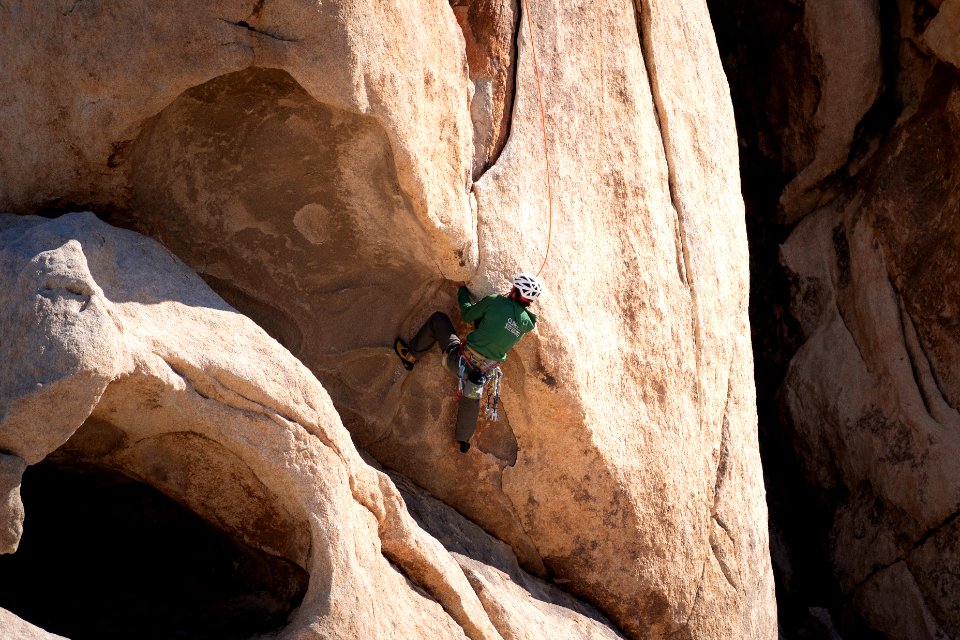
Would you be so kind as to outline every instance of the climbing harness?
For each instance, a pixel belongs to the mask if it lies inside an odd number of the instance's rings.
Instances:
[[[552,238],[552,223],[553,217],[551,176],[544,107],[538,61],[537,63],[536,48],[533,33],[528,2],[524,0],[523,4],[531,46],[541,120],[546,173],[546,183],[548,194],[548,200],[549,220],[547,245],[543,261],[536,275],[540,276],[547,262],[550,250]]]

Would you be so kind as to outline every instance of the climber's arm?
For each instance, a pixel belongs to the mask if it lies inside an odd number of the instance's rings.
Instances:
[[[466,322],[473,322],[479,320],[484,314],[493,296],[489,296],[475,303],[471,299],[469,290],[464,285],[458,289],[458,301],[462,318]]]

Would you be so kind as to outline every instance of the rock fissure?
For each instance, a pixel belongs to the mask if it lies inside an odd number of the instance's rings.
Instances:
[[[855,332],[853,331],[844,311],[844,305],[835,299],[834,304],[837,313],[837,317],[840,319],[844,329],[850,337],[851,341],[856,349],[861,361],[863,362],[865,367],[869,368],[869,361],[865,356],[864,352],[860,345]]]
[[[943,390],[942,384],[932,366],[929,356],[916,329],[916,325],[909,313],[905,302],[891,280],[890,285],[897,297],[902,332],[915,383],[924,404],[925,409],[932,419],[942,423],[945,419],[960,425],[960,414],[955,407],[951,405]],[[947,408],[950,412],[950,416],[945,416],[939,407]]]
[[[896,558],[878,565],[872,569],[866,576],[857,582],[846,591],[845,600],[849,602],[856,598],[863,587],[875,577],[899,563],[903,563],[910,573],[910,555],[921,548],[934,536],[942,530],[954,524],[955,521],[960,520],[960,510],[946,517],[942,522],[925,532],[905,551],[898,554]]]
[[[234,26],[245,29],[258,35],[267,37],[274,40],[286,43],[299,43],[303,41],[299,39],[290,38],[274,33],[262,30],[252,25],[245,20],[236,21],[232,21],[221,17],[220,20]]]
[[[696,399],[698,419],[701,428],[703,420],[703,393],[701,360],[703,356],[703,329],[701,324],[698,299],[685,223],[685,213],[682,201],[677,192],[676,168],[670,153],[668,116],[661,97],[653,45],[650,39],[650,13],[652,9],[648,1],[642,0],[635,0],[634,7],[639,38],[651,96],[655,107],[656,120],[667,170],[668,189],[672,208],[676,216],[676,226],[679,249],[678,257],[682,257],[683,268],[681,278],[688,288],[691,304],[691,322],[694,336],[697,395]]]
[[[514,4],[516,16],[513,24],[510,49],[511,57],[511,78],[506,96],[509,100],[509,104],[504,110],[504,117],[501,125],[504,130],[501,143],[495,146],[483,172],[493,167],[498,161],[510,139],[513,129],[513,120],[515,116],[516,102],[518,90],[519,62],[519,38],[523,23],[524,4],[522,0],[515,0]]]
[[[711,550],[720,568],[722,574],[729,585],[734,589],[738,589],[738,584],[732,571],[728,564],[722,560],[723,551],[721,547],[711,541]]]
[[[711,509],[712,516],[716,519],[717,504],[730,456],[730,429],[729,418],[730,404],[733,393],[733,372],[734,362],[732,359],[728,370],[728,376],[727,395],[721,421],[721,431],[716,472]],[[725,526],[718,521],[726,531]]]
[[[911,547],[910,552],[916,551],[927,543],[931,538],[942,530],[954,524],[954,522],[960,520],[960,509],[948,516],[939,524],[924,533]],[[904,554],[904,559],[906,559],[906,554]]]
[[[647,42],[649,27],[645,15],[651,9],[640,0],[635,0],[634,8],[636,25],[649,89],[653,101],[655,121],[657,126],[664,158],[667,167],[668,189],[671,205],[675,219],[675,238],[678,276],[685,285],[692,287],[689,277],[689,259],[683,237],[682,216],[676,192],[675,177],[671,164],[671,159],[667,149],[664,129],[665,125],[663,108],[658,99],[658,89],[656,85],[656,73],[651,44]]]

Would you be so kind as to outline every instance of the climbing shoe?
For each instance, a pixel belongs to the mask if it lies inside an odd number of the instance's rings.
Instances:
[[[417,361],[417,360],[409,346],[403,339],[396,337],[394,345],[394,349],[399,358],[400,358],[403,365],[407,370],[412,370]]]
[[[458,338],[452,341],[442,353],[441,365],[444,369],[448,368],[448,359],[452,357],[455,358],[459,356],[451,354],[459,354],[459,351],[461,344]]]
[[[465,441],[458,441],[460,448],[460,452],[463,453],[467,453],[469,450],[471,446],[469,442]]]

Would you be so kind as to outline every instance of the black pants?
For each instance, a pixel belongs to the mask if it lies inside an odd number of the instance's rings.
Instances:
[[[461,341],[457,335],[450,319],[446,314],[438,311],[431,316],[408,343],[415,356],[419,358],[428,351],[437,342],[442,351],[452,350],[454,351],[446,360],[446,367],[459,379],[459,359],[456,354]],[[463,397],[459,400],[455,436],[458,441],[467,442],[475,432],[477,423],[480,405],[480,400]],[[471,381],[480,383],[480,373],[468,367],[467,371]]]

